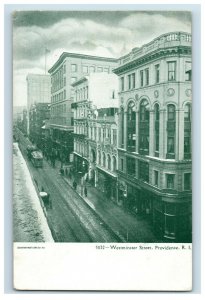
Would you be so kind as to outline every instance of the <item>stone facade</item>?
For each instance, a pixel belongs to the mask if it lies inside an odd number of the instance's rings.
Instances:
[[[191,35],[180,31],[163,35],[141,48],[135,48],[130,53],[119,60],[119,67],[113,71],[119,76],[120,88],[120,110],[118,132],[119,136],[118,153],[118,160],[119,180],[118,185],[119,201],[126,207],[139,214],[145,214],[149,218],[156,230],[165,238],[175,240],[179,239],[190,240],[191,216],[191,105],[192,98],[191,89]]]

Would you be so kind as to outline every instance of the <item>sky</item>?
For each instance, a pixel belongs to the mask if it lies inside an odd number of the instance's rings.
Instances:
[[[19,11],[13,13],[13,78],[14,82],[13,99],[15,106],[19,106],[26,105],[27,99],[27,92],[26,77],[28,73],[41,74],[45,74],[45,48],[51,51],[47,55],[46,71],[58,60],[62,52],[70,52],[101,56],[118,58],[130,52],[132,48],[139,47],[149,42],[164,33],[175,31],[180,31],[191,32],[191,15],[189,12],[181,11],[176,12],[172,11],[74,11]]]

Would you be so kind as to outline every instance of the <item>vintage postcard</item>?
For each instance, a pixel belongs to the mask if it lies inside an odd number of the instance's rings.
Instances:
[[[185,11],[99,11],[14,11],[12,15],[13,27],[13,206],[14,288],[18,290],[54,290],[149,291],[190,291],[192,287],[192,49],[191,12]]]

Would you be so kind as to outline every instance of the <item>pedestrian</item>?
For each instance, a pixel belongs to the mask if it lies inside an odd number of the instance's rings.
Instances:
[[[87,197],[87,189],[85,185],[84,192],[85,197]]]
[[[68,170],[66,166],[65,171],[65,175],[68,176]]]
[[[73,183],[73,187],[75,191],[77,188],[77,183],[74,179]]]

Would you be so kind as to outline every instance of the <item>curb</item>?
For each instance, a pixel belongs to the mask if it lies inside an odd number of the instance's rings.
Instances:
[[[104,227],[108,229],[108,230],[112,232],[112,233],[116,238],[118,241],[119,242],[127,242],[125,238],[114,231],[103,219],[89,204],[79,193],[75,191],[68,181],[62,176],[62,178],[64,181],[65,182],[70,186],[68,187],[71,187],[74,192],[81,198],[86,205],[98,218],[103,224]]]

